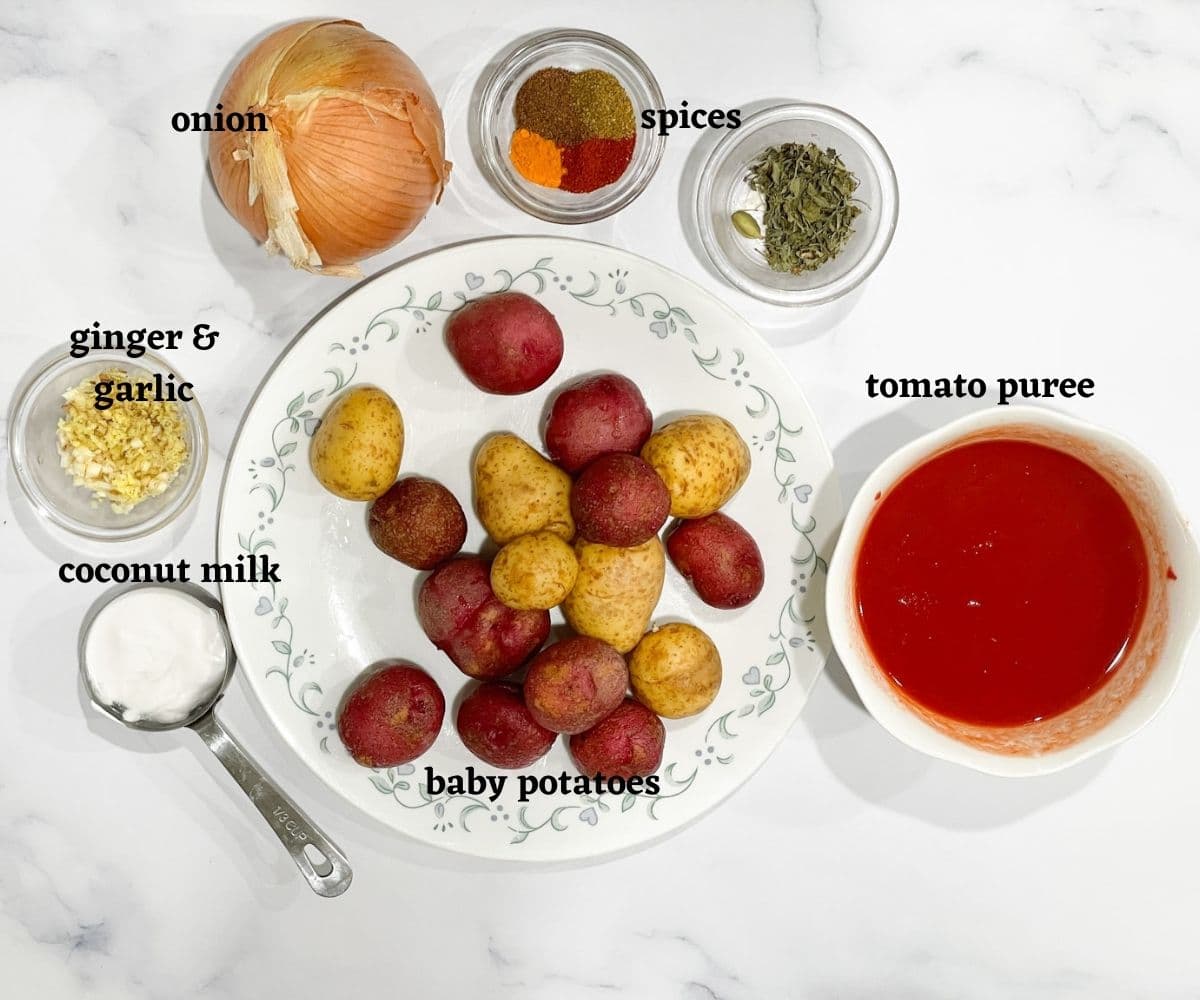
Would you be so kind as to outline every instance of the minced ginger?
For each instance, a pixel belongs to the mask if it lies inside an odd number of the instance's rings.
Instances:
[[[129,382],[129,374],[119,369],[110,369],[89,377],[64,394],[63,415],[58,422],[57,437],[62,467],[73,477],[75,485],[91,490],[96,504],[107,501],[115,513],[126,513],[143,501],[164,492],[180,471],[188,456],[186,429],[177,403],[162,401],[114,401],[107,410],[96,410],[96,382]]]

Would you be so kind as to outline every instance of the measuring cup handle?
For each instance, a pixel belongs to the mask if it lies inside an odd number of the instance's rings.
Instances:
[[[350,886],[352,871],[344,854],[261,770],[245,750],[222,725],[211,710],[190,726],[201,738],[247,795],[289,852],[293,860],[314,892],[325,897],[338,896]]]

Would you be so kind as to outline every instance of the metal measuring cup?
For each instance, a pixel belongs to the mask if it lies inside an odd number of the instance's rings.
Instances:
[[[79,634],[78,653],[80,672],[90,701],[96,709],[125,726],[142,731],[159,732],[188,727],[197,733],[250,799],[283,844],[313,891],[324,897],[338,896],[349,887],[353,873],[344,854],[262,771],[250,756],[216,718],[214,710],[233,675],[236,657],[220,602],[201,588],[187,584],[132,584],[111,588],[93,604],[84,617]],[[87,640],[93,623],[101,612],[116,598],[133,589],[160,588],[180,591],[216,612],[226,651],[225,675],[209,697],[182,721],[167,723],[123,718],[120,705],[105,704],[96,695],[86,663]]]

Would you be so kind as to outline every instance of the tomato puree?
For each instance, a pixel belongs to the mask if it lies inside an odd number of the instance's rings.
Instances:
[[[1058,715],[1080,703],[1112,677],[1141,625],[1148,594],[1148,556],[1140,530],[1125,501],[1101,474],[1070,454],[1044,445],[1016,439],[983,439],[948,448],[911,470],[877,502],[858,551],[854,579],[858,614],[867,643],[879,667],[908,699],[951,719],[980,726],[1014,726]]]

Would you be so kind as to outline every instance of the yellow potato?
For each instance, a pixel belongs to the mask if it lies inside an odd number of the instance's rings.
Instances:
[[[632,649],[645,632],[660,596],[665,575],[665,561],[662,545],[656,536],[639,545],[630,547],[614,547],[579,539],[574,546],[579,568],[575,584],[563,604],[563,611],[569,625],[579,634],[601,639],[624,654]]]
[[[652,435],[642,448],[641,456],[663,479],[671,495],[671,514],[676,517],[699,518],[715,512],[728,502],[746,480],[750,469],[750,451],[735,428],[726,420],[713,414],[700,414],[681,418],[671,422]]]
[[[329,407],[312,439],[310,457],[313,472],[320,483],[331,492],[346,499],[364,501],[373,500],[388,490],[396,479],[402,457],[404,442],[404,427],[401,412],[388,394],[374,386],[362,386],[348,390]]]
[[[722,677],[722,668],[719,652],[709,637],[697,627],[684,623],[670,623],[643,636],[628,659],[632,690],[637,700],[660,716],[667,718],[682,718],[700,713],[713,702],[719,690]]]
[[[506,605],[517,610],[540,610],[555,607],[563,601],[574,585],[579,565],[571,546],[551,531],[543,530],[519,537],[504,545],[493,561],[490,573],[491,586],[497,597]]]
[[[569,542],[574,537],[575,527],[569,504],[571,478],[513,433],[500,433],[489,438],[481,445],[474,462],[474,486],[476,510],[489,536],[501,546],[520,536],[544,529]]]

